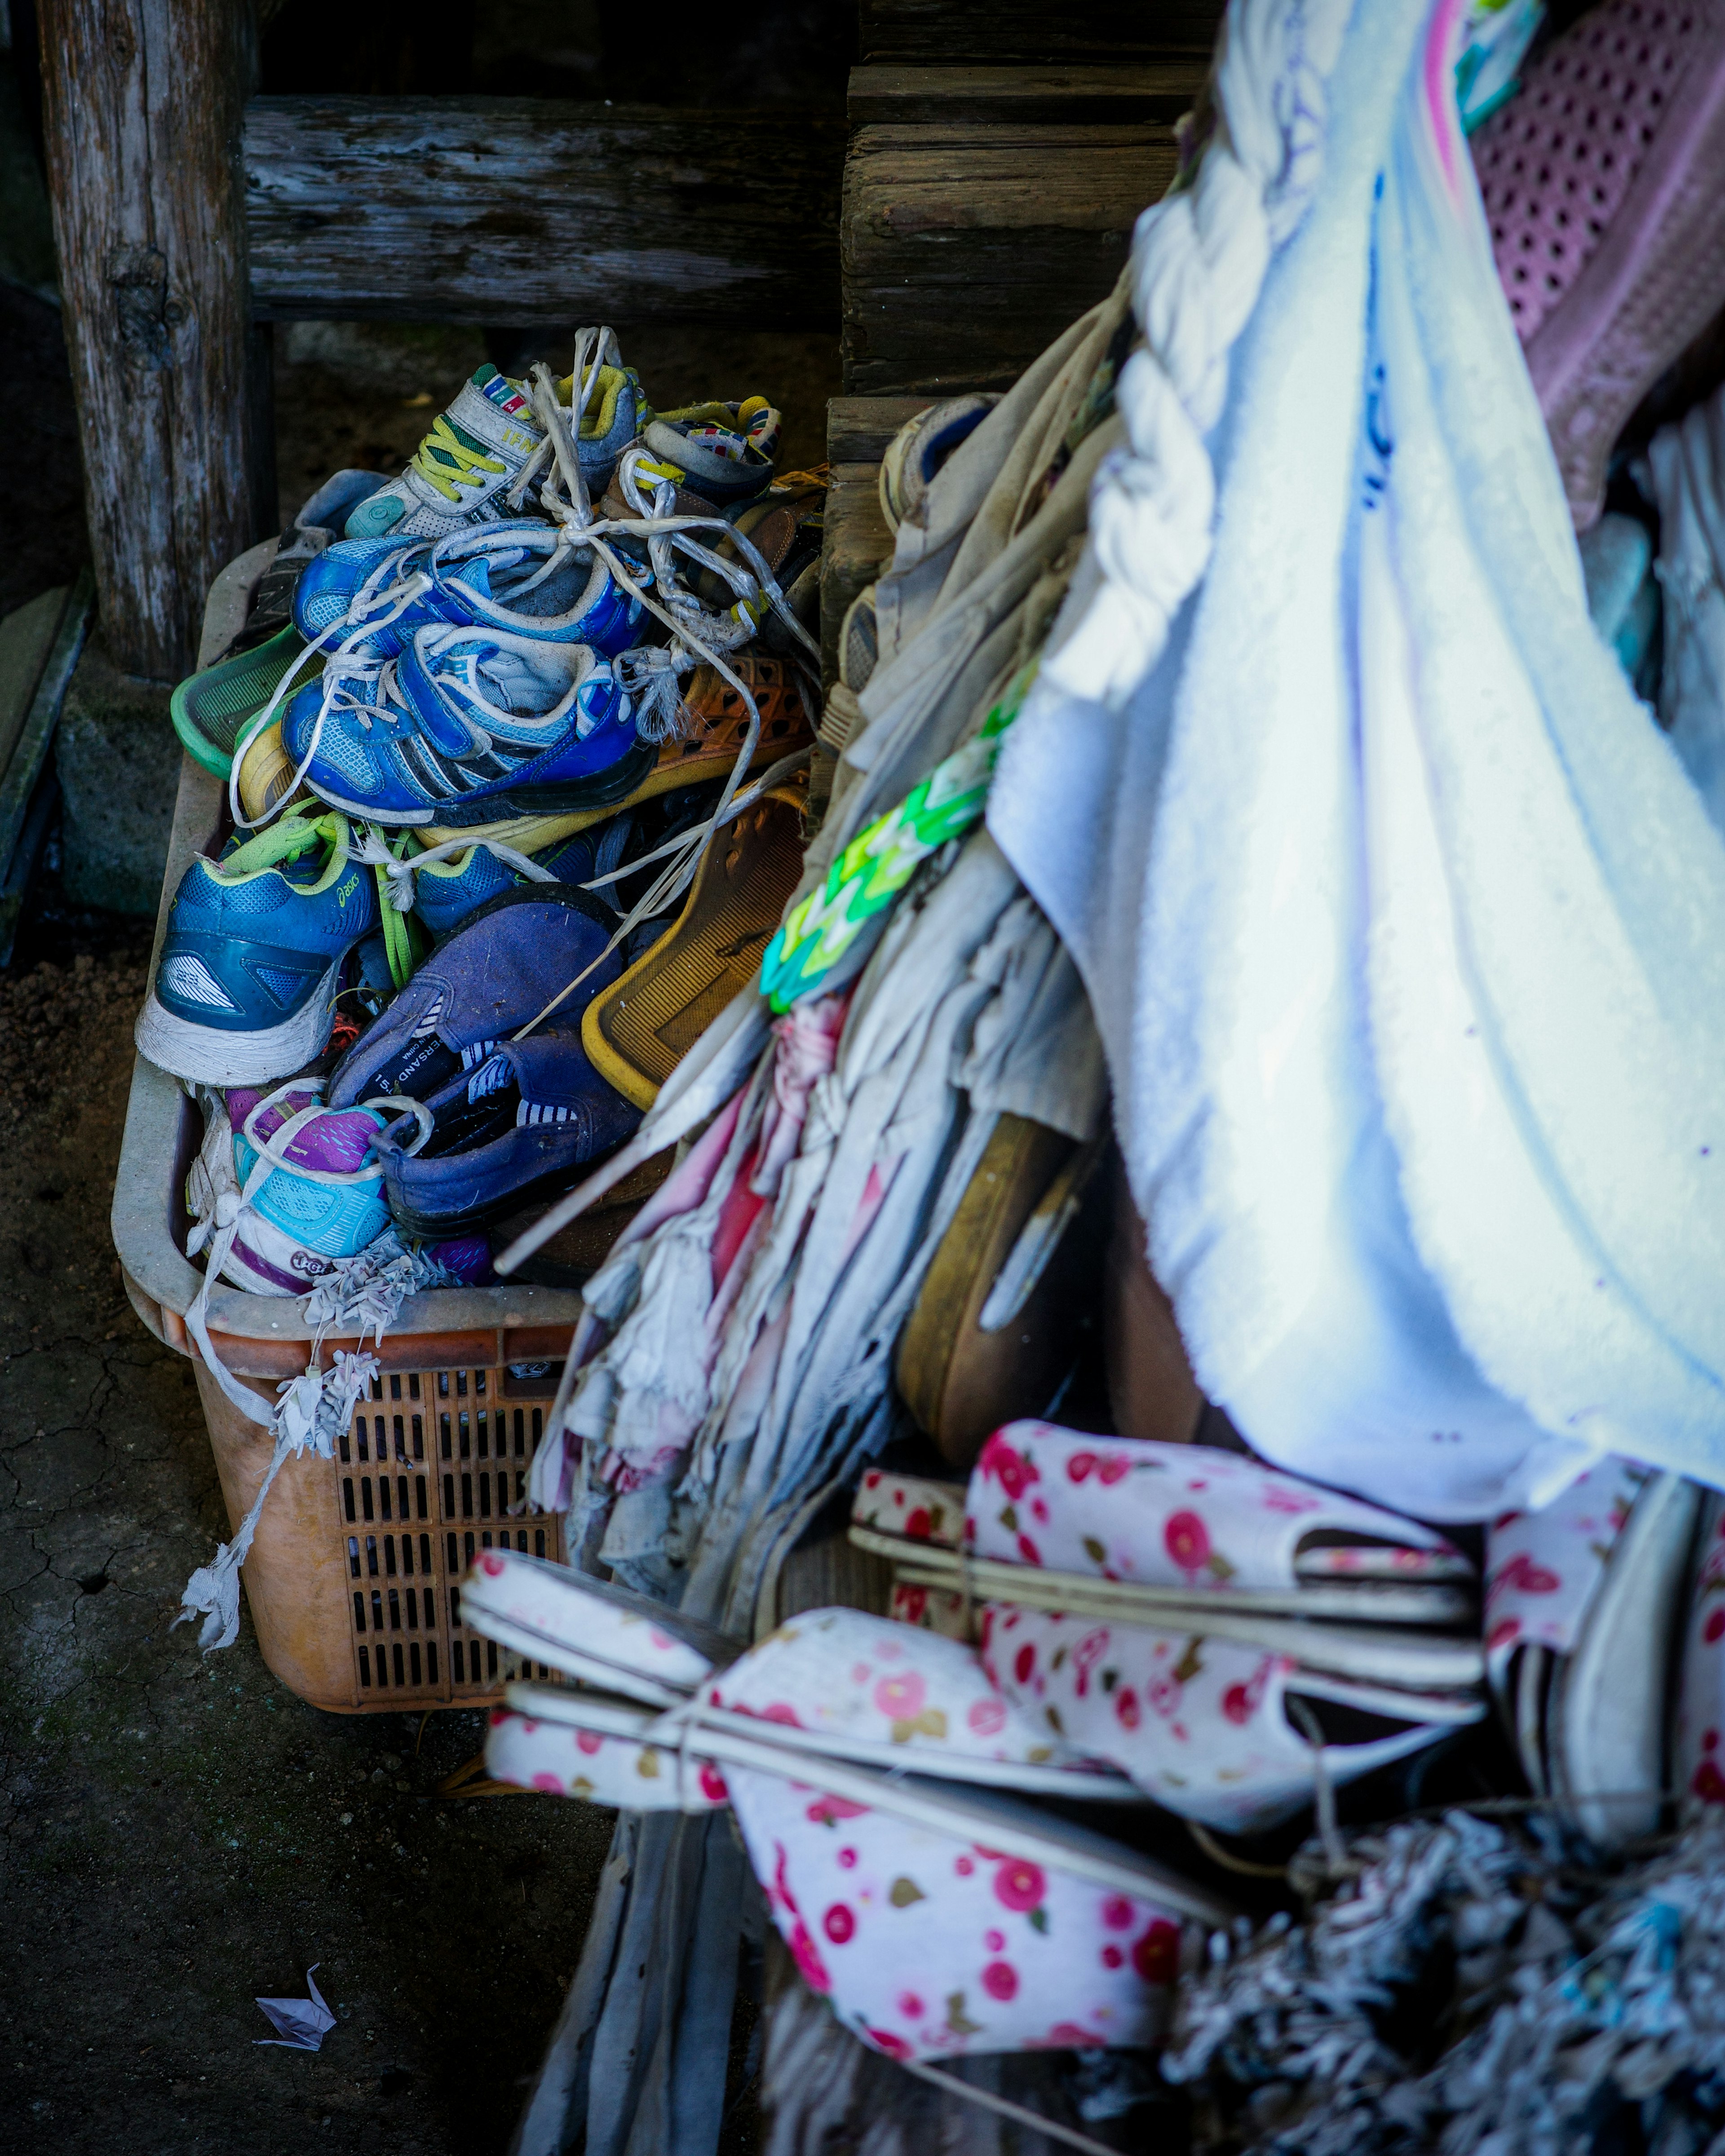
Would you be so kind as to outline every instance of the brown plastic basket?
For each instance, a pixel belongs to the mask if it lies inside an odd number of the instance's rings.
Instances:
[[[476,1551],[504,1544],[558,1560],[565,1555],[558,1518],[510,1511],[525,1503],[526,1476],[580,1304],[573,1290],[512,1281],[490,1288],[437,1290],[411,1297],[377,1350],[382,1369],[329,1462],[309,1454],[285,1461],[263,1510],[241,1578],[264,1662],[294,1692],[318,1707],[347,1713],[482,1704],[498,1697],[516,1663],[461,1624],[457,1581]],[[177,1082],[140,1058],[135,1065],[111,1221],[127,1296],[151,1333],[192,1359],[231,1524],[237,1526],[254,1497],[273,1450],[267,1435],[228,1401],[197,1353],[182,1319],[202,1281],[185,1253],[184,1178],[203,1132],[196,1106]],[[211,1339],[226,1366],[273,1400],[277,1383],[305,1368],[311,1340],[297,1302],[218,1286],[208,1304]],[[156,941],[158,953],[170,899],[190,858],[218,845],[224,828],[223,786],[187,758],[183,762]],[[330,1339],[321,1359],[359,1346],[354,1339]]]

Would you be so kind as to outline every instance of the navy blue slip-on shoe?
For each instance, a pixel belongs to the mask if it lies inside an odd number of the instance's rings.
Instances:
[[[480,1226],[567,1188],[592,1166],[634,1136],[642,1113],[594,1072],[583,1049],[578,1027],[535,1033],[521,1041],[505,1041],[479,1066],[442,1089],[428,1101],[434,1122],[432,1136],[418,1152],[406,1152],[415,1127],[404,1118],[380,1137],[376,1146],[388,1202],[398,1229],[409,1235],[438,1237]]]
[[[379,1095],[398,1094],[428,1101],[464,1072],[471,1073],[572,982],[586,974],[553,1015],[559,1026],[578,1025],[588,1001],[619,973],[624,958],[619,951],[601,957],[615,925],[615,916],[595,897],[565,885],[535,885],[506,892],[483,905],[426,958],[396,998],[349,1050],[331,1076],[330,1106],[347,1106]]]

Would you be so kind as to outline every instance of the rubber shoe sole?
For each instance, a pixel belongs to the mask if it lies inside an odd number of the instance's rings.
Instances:
[[[302,1009],[275,1027],[254,1031],[227,1031],[199,1024],[172,1014],[158,999],[153,986],[136,1023],[134,1037],[138,1053],[157,1067],[174,1075],[222,1087],[263,1085],[292,1075],[317,1058],[326,1046],[333,1024],[334,1005],[346,960],[345,952],[335,959]]]

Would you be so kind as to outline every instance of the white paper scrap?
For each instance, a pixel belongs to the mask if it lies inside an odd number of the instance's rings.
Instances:
[[[280,2034],[275,2038],[254,2040],[254,2043],[318,2051],[325,2034],[336,2025],[336,2017],[326,2005],[313,1979],[313,1972],[321,1964],[311,1965],[305,1976],[310,1999],[257,1998],[255,2002]]]

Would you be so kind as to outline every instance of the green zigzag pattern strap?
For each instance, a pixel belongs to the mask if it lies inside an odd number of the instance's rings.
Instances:
[[[768,946],[762,962],[761,987],[773,1011],[783,1014],[797,1000],[818,991],[867,924],[892,905],[920,863],[952,839],[968,830],[983,814],[1001,737],[1019,712],[1035,673],[1034,664],[1017,676],[975,737],[940,762],[900,805],[865,829],[833,863],[824,883],[794,906]]]

